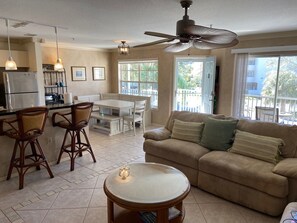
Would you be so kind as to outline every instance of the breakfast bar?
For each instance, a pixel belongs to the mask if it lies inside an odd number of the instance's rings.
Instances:
[[[72,104],[56,104],[54,105],[48,105],[49,111],[47,120],[45,125],[44,134],[40,136],[39,141],[42,147],[49,164],[53,164],[56,163],[62,143],[64,135],[65,130],[58,128],[54,128],[52,125],[51,118],[53,113],[59,111],[68,111]],[[15,141],[5,136],[0,136],[0,181],[6,179],[7,174],[12,153]],[[0,111],[0,120],[4,119],[15,118],[15,112],[21,109],[12,109],[10,110],[4,110]],[[12,177],[17,175],[17,172],[14,170],[12,174]],[[64,156],[64,159],[68,158],[68,156]],[[33,168],[30,170],[34,170]],[[88,134],[88,128],[87,131]]]

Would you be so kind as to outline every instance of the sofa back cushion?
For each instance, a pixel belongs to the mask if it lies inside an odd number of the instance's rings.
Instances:
[[[210,114],[198,113],[186,111],[172,111],[166,123],[165,128],[172,132],[173,127],[174,123],[174,120],[177,119],[181,121],[188,122],[204,122],[209,118],[207,117],[222,118],[226,117],[223,115],[214,115]]]
[[[233,145],[230,149],[229,152],[235,153],[250,157],[268,162],[275,164],[279,161],[279,153],[284,144],[282,139],[273,137],[265,136],[258,135],[243,131],[237,130],[236,132],[235,139]]]
[[[236,127],[238,120],[236,119],[220,119],[210,118],[210,117],[206,120],[205,124],[200,144],[201,145],[211,150],[218,150],[225,151],[231,147],[233,142]]]
[[[281,155],[286,158],[291,158],[296,157],[297,159],[297,126],[284,125],[270,122],[265,122],[240,119],[237,125],[237,129],[259,135],[272,137],[276,138],[280,138],[284,141],[284,145],[281,150]]]
[[[196,143],[199,143],[201,139],[202,132],[204,127],[204,123],[192,122],[186,122],[175,119],[173,128],[171,138],[179,139],[181,140],[188,141]]]

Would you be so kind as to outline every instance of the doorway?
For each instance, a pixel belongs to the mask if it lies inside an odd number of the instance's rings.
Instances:
[[[175,57],[175,75],[174,86],[173,105],[174,110],[183,111],[189,111],[194,112],[207,113],[212,114],[213,112],[214,92],[215,76],[216,61],[215,57]]]

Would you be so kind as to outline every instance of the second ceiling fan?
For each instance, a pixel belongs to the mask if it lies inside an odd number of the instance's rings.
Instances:
[[[133,47],[144,47],[167,42],[171,42],[175,40],[179,40],[179,42],[173,44],[165,48],[165,52],[179,52],[187,49],[193,46],[198,49],[213,49],[230,47],[234,46],[238,43],[237,34],[233,32],[223,29],[218,29],[195,25],[195,21],[189,19],[188,12],[189,7],[192,5],[192,0],[180,0],[181,7],[185,9],[185,14],[182,20],[177,21],[176,30],[176,36],[157,32],[146,31],[144,34],[152,36],[164,38],[160,40],[148,43],[135,46]]]

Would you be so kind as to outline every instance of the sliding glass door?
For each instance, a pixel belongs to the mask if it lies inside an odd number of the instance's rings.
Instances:
[[[256,116],[255,107],[258,106],[272,108],[279,111],[279,122],[293,124],[296,122],[297,106],[297,56],[250,56],[249,58],[247,71],[245,95],[243,96],[244,103],[242,115],[255,120]]]

